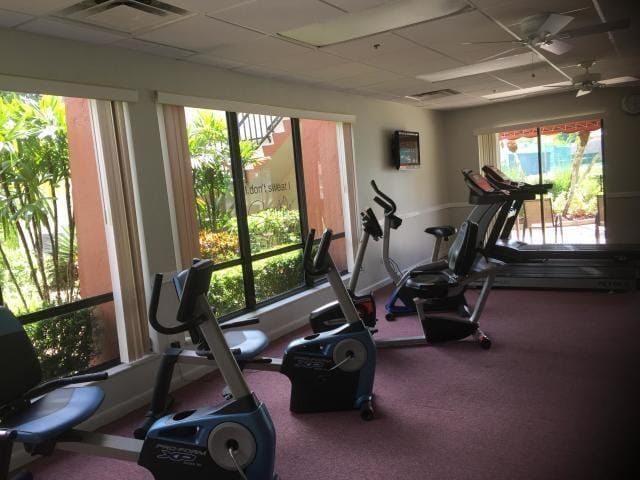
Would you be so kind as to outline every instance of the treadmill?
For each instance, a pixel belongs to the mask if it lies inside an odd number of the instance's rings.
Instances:
[[[535,199],[536,195],[548,193],[553,185],[549,184],[534,185],[513,181],[495,166],[483,166],[483,172],[491,185],[510,192],[510,201],[504,204],[498,213],[489,235],[488,256],[509,263],[509,268],[499,273],[495,281],[494,286],[618,290],[632,290],[636,288],[640,258],[640,245],[628,244],[552,244],[532,245],[509,239],[524,200]]]

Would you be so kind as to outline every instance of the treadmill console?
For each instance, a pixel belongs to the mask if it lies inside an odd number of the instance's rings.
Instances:
[[[554,185],[549,183],[541,184],[530,184],[523,182],[517,182],[511,179],[495,166],[484,166],[483,171],[491,184],[498,188],[506,189],[510,191],[517,190],[531,194],[543,194],[549,192]]]
[[[482,175],[471,170],[462,170],[466,185],[470,188],[469,203],[474,204],[483,204],[496,203],[504,201],[509,197],[509,191],[494,188]]]

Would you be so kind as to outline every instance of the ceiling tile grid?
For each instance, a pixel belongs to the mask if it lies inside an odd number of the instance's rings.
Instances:
[[[342,10],[317,0],[255,0],[209,14],[215,18],[256,30],[267,33],[274,33],[331,19],[344,14]]]
[[[39,18],[21,25],[17,28],[20,30],[46,35],[64,38],[81,42],[97,44],[109,44],[126,38],[124,35],[95,28],[87,27],[82,25],[60,20],[49,18]]]
[[[432,83],[415,77],[482,62],[489,58],[509,57],[527,52],[527,47],[512,43],[512,37],[493,21],[492,17],[520,35],[526,17],[550,12],[563,13],[574,18],[563,31],[599,24],[603,21],[590,0],[473,0],[479,9],[319,48],[301,44],[278,36],[277,32],[352,15],[385,4],[394,4],[402,8],[403,0],[162,0],[188,12],[165,25],[149,14],[114,0],[111,8],[87,17],[61,18],[61,11],[81,0],[0,0],[0,26],[82,42],[125,48],[160,56],[227,69],[250,75],[287,81],[429,108],[448,109],[487,103],[482,95],[538,86],[567,80],[557,70],[543,63]],[[579,64],[587,60],[596,62],[590,71],[600,73],[603,79],[625,76],[640,76],[640,1],[597,0],[607,21],[631,17],[631,28],[608,33],[591,34],[564,40],[573,48],[562,55],[541,51],[544,55],[570,77],[585,72]],[[408,95],[447,88],[461,93],[429,102],[406,99]]]
[[[263,37],[260,33],[204,16],[198,15],[181,20],[151,31],[135,36],[138,38],[180,48],[201,52],[218,46],[254,40]]]
[[[0,27],[10,28],[17,26],[26,22],[32,19],[33,17],[29,15],[17,12],[14,12],[0,9]]]

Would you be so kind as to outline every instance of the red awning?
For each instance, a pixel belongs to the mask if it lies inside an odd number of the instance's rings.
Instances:
[[[594,131],[601,128],[601,119],[596,119],[594,120],[587,120],[551,125],[547,125],[540,127],[541,135],[550,135],[560,133],[572,133],[584,131]],[[536,127],[503,132],[499,132],[499,140],[515,140],[519,138],[535,138],[537,135],[537,129]]]

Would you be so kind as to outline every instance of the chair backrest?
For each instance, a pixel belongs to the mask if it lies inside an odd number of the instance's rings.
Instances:
[[[6,307],[0,307],[0,407],[17,399],[29,390],[39,384],[42,379],[42,373],[38,358],[31,342],[19,320]]]
[[[601,194],[597,196],[597,200],[598,224],[602,226],[605,222],[605,213],[604,196],[605,195]]]
[[[524,200],[523,204],[523,208],[527,225],[527,226],[542,225],[543,221],[540,209],[540,202],[539,198],[534,200]],[[554,224],[553,216],[552,202],[550,198],[543,198],[544,222],[546,224]]]
[[[457,275],[467,275],[469,272],[477,255],[478,225],[470,221],[465,221],[460,227],[456,238],[449,249],[448,256],[449,260],[448,264],[449,268]]]

